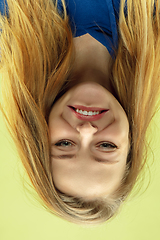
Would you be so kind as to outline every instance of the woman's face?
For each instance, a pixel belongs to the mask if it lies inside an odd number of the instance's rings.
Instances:
[[[51,158],[53,178],[56,187],[62,192],[72,196],[88,198],[93,198],[106,196],[114,192],[119,185],[124,174],[126,165],[126,161],[129,148],[129,141],[128,137],[129,133],[129,126],[126,114],[121,106],[114,96],[110,92],[100,85],[96,83],[87,82],[76,85],[68,91],[56,102],[51,111],[49,118],[49,126],[51,145]]]
[[[50,113],[49,120],[49,128],[51,147],[51,159],[53,179],[56,187],[62,192],[68,195],[76,197],[82,197],[86,199],[94,199],[112,194],[119,186],[124,175],[126,166],[127,157],[129,149],[129,125],[127,117],[122,107],[111,92],[107,81],[108,75],[107,70],[105,75],[105,70],[103,71],[100,58],[106,70],[107,60],[106,54],[110,55],[104,46],[100,45],[91,38],[87,47],[87,43],[76,45],[76,57],[75,61],[76,77],[77,84],[74,84],[54,105]],[[97,49],[98,59],[96,56],[96,52],[92,49]],[[106,77],[106,88],[103,83]],[[90,62],[88,56],[92,58]],[[102,55],[99,56],[101,50]],[[85,59],[85,54],[87,54]]]

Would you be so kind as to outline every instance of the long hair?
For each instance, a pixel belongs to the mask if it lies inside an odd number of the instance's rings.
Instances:
[[[112,217],[117,211],[119,207],[131,191],[137,180],[139,175],[145,164],[147,151],[146,134],[150,121],[158,109],[158,96],[160,92],[160,79],[159,81],[160,69],[159,65],[160,59],[160,32],[159,1],[147,0],[129,0],[126,5],[125,0],[121,1],[119,24],[119,45],[113,65],[111,73],[111,79],[119,101],[126,113],[129,121],[130,129],[130,150],[128,156],[125,174],[119,187],[116,191],[110,198],[93,201],[86,201],[82,198],[76,198],[73,196],[67,196],[57,190],[54,184],[51,171],[50,148],[48,125],[48,117],[52,106],[68,81],[74,58],[73,38],[69,23],[64,0],[61,1],[61,7],[57,7],[57,1],[50,0],[46,1],[42,0],[8,0],[8,10],[6,14],[0,17],[1,35],[0,39],[1,49],[1,73],[3,74],[2,89],[3,98],[2,100],[1,109],[5,117],[7,125],[16,145],[21,160],[27,172],[33,186],[43,201],[46,208],[54,214],[75,223],[86,224],[93,224],[106,221]],[[127,7],[127,16],[124,11]]]

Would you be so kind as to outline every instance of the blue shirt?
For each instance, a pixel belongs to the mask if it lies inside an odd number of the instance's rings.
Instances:
[[[74,38],[85,34],[88,33],[97,40],[101,43],[107,48],[109,52],[112,57],[114,56],[114,50],[117,50],[118,46],[118,26],[117,24],[119,20],[119,16],[120,0],[66,0],[67,12],[69,16],[70,24]]]
[[[112,57],[114,56],[114,52],[118,47],[118,28],[117,24],[119,20],[119,16],[120,0],[66,0],[67,13],[68,13],[73,36],[76,37],[89,33],[93,37],[105,46],[108,50]],[[4,0],[0,0],[0,11],[3,15],[5,7],[4,4]],[[61,0],[58,0],[58,7],[61,11]]]
[[[5,7],[7,11],[8,10],[7,7],[7,0],[0,0],[0,12],[3,16],[5,12]],[[5,5],[4,3],[5,1]]]

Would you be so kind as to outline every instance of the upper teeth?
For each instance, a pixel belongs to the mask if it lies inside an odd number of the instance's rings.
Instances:
[[[93,111],[95,112],[91,111],[85,111],[78,109],[76,109],[76,112],[80,113],[80,114],[88,116],[86,115],[90,116],[97,115],[101,112],[97,111]]]

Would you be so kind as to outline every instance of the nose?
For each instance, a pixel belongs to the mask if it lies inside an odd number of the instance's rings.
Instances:
[[[76,127],[76,129],[79,133],[83,134],[84,133],[88,133],[93,134],[97,132],[98,131],[98,127],[94,125],[93,125],[89,122],[85,122],[80,124],[79,123]]]

